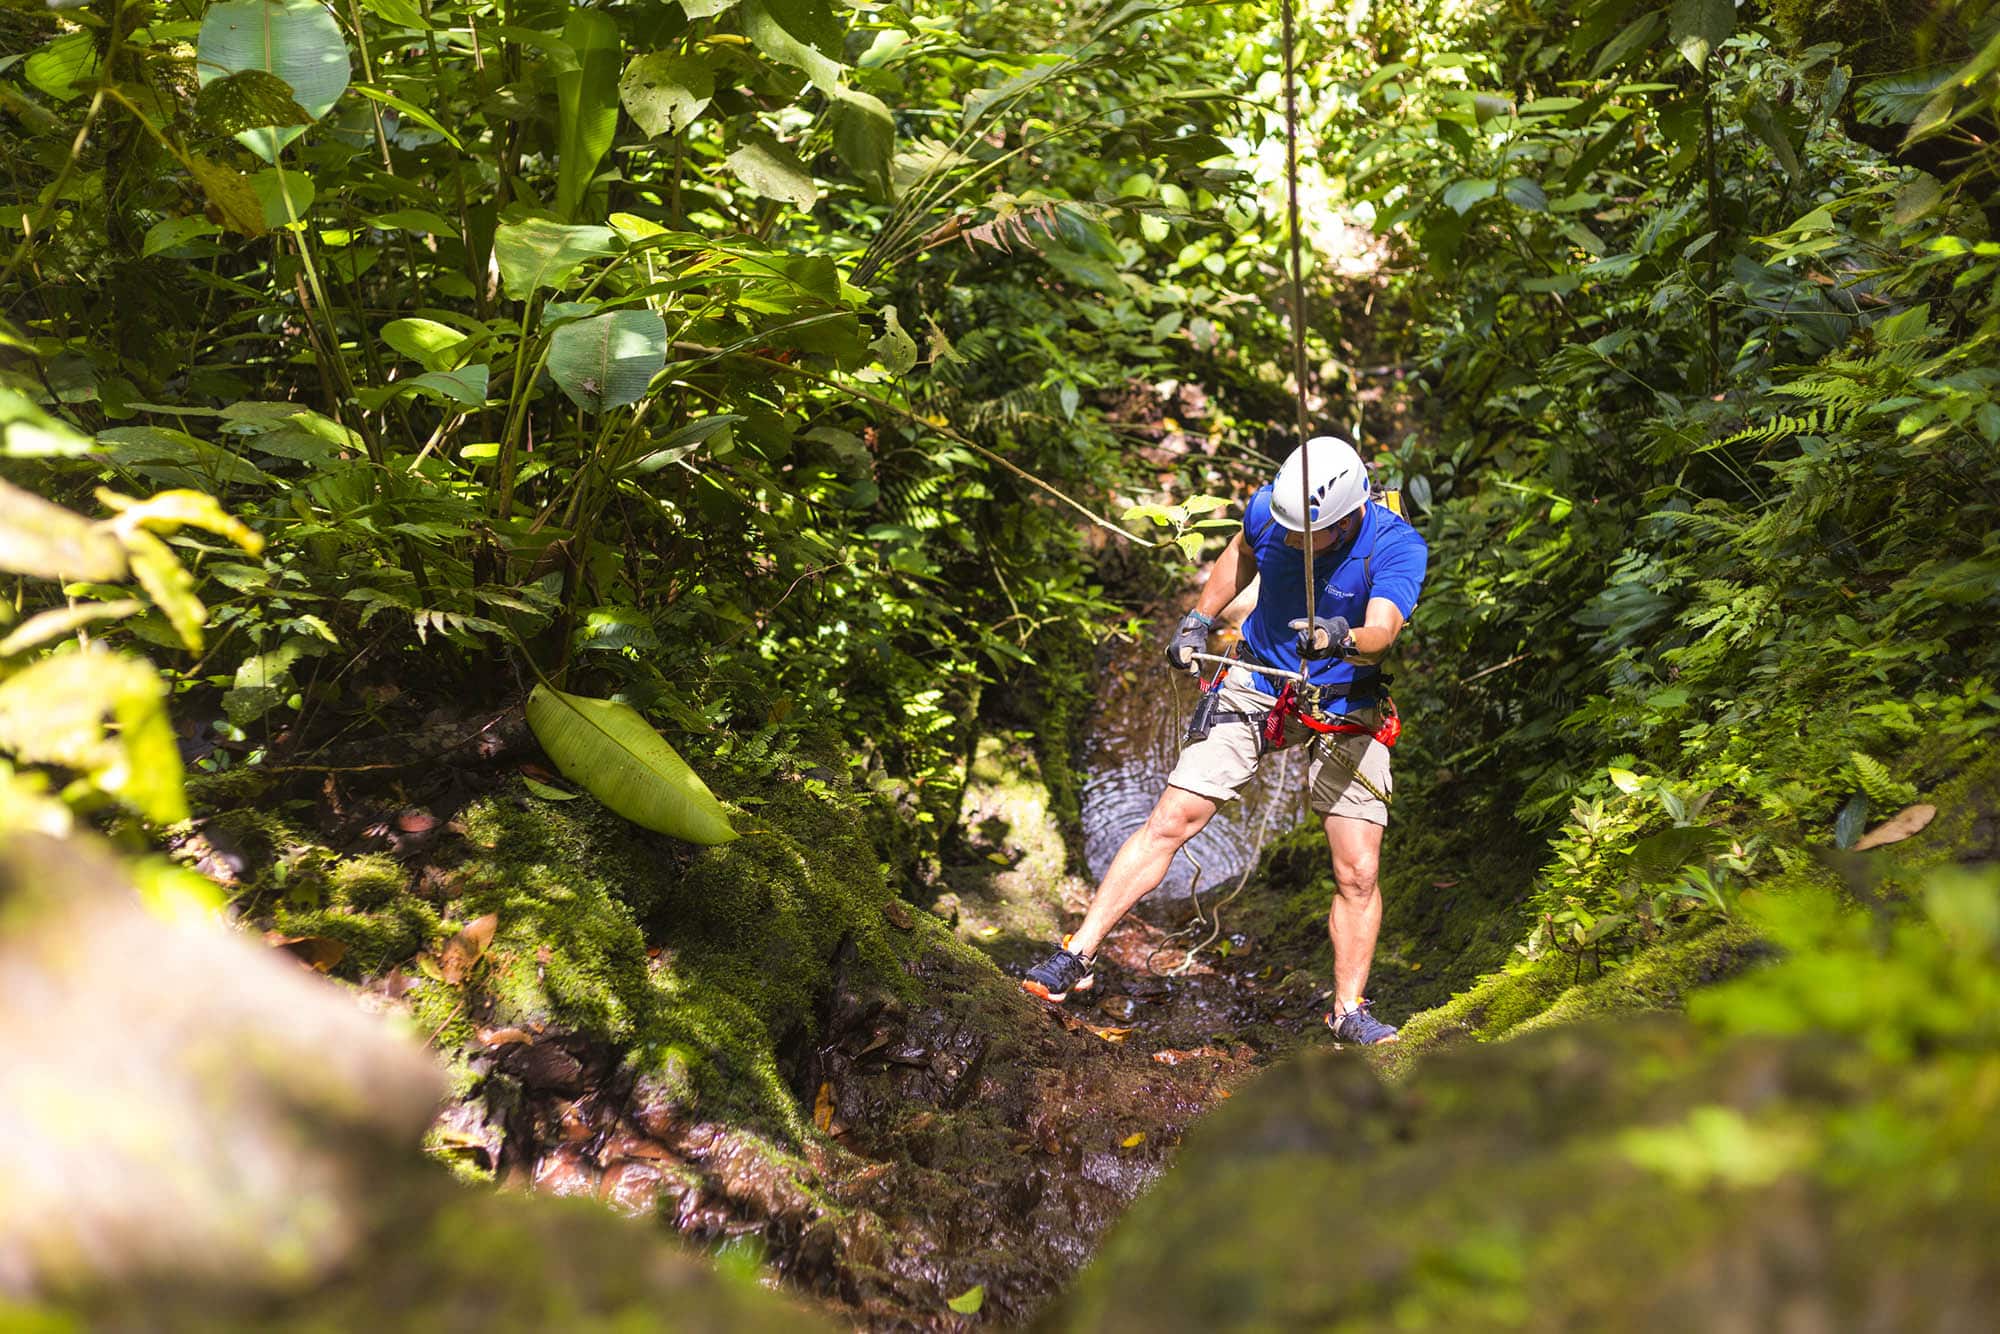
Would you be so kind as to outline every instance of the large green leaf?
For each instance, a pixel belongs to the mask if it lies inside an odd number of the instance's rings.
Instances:
[[[286,81],[263,69],[244,69],[202,85],[196,103],[196,115],[206,128],[218,134],[235,135],[268,127],[307,126],[316,119],[297,104]]]
[[[1735,23],[1735,0],[1676,0],[1669,11],[1669,36],[1684,58],[1697,69],[1704,69],[1708,58],[1732,33]]]
[[[559,151],[556,209],[566,219],[575,217],[601,160],[610,147],[615,132],[618,104],[619,34],[611,16],[599,10],[579,9],[572,11],[562,34],[575,55],[576,65],[557,74]]]
[[[728,165],[749,188],[762,197],[790,203],[802,210],[810,209],[817,200],[817,188],[810,173],[791,150],[767,133],[753,132],[743,136],[741,143],[727,158]]]
[[[1444,191],[1443,202],[1459,214],[1464,214],[1477,204],[1495,195],[1499,190],[1498,182],[1491,179],[1477,178],[1468,178],[1456,181]]]
[[[899,377],[906,375],[915,367],[918,357],[918,350],[915,342],[901,326],[897,309],[893,304],[882,308],[885,330],[883,335],[869,344],[870,349],[875,352],[891,375]]]
[[[621,248],[617,234],[607,227],[570,224],[539,218],[499,225],[495,233],[494,251],[507,295],[523,301],[541,287],[561,288],[586,260],[613,255]]]
[[[741,13],[744,32],[763,55],[772,60],[802,70],[816,87],[829,94],[839,89],[841,66],[837,58],[846,26],[835,18],[829,0],[742,0]]]
[[[23,66],[23,75],[30,84],[58,102],[73,100],[96,75],[99,63],[96,37],[88,32],[73,32],[56,38],[28,57]]]
[[[418,317],[409,317],[388,322],[381,330],[382,341],[400,354],[423,365],[427,371],[443,371],[452,369],[463,360],[462,348],[470,340],[463,331],[434,320]]]
[[[633,403],[644,395],[652,378],[666,364],[667,332],[661,316],[652,310],[630,309],[607,312],[560,326],[550,338],[547,368],[551,377],[570,399],[586,410],[601,411]]]
[[[835,149],[848,167],[880,196],[886,198],[892,194],[892,169],[895,153],[895,125],[889,108],[879,99],[865,92],[844,88],[836,92],[831,114]]]
[[[673,749],[633,708],[615,701],[575,696],[538,684],[530,695],[526,712],[530,728],[563,775],[587,790],[608,808],[643,827],[692,842],[711,845],[729,842],[738,837],[716,797]]]
[[[649,52],[635,57],[627,66],[619,82],[619,96],[626,111],[648,136],[684,132],[709,105],[714,92],[714,77],[709,64],[699,58],[667,52]]]
[[[289,88],[291,100],[314,120],[326,115],[348,86],[351,67],[343,35],[331,13],[316,0],[227,0],[210,6],[203,17],[197,44],[197,79],[201,88],[243,70],[260,70],[276,77]],[[242,130],[234,136],[265,161],[275,163],[282,148],[305,131],[303,125],[287,124]]]

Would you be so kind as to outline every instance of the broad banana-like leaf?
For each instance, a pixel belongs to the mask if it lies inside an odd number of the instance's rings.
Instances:
[[[633,708],[615,701],[577,696],[536,685],[525,710],[530,728],[561,773],[615,812],[645,828],[698,844],[717,845],[738,838],[718,800],[679,755]]]
[[[351,66],[343,35],[332,14],[317,0],[228,0],[210,6],[204,14],[197,42],[197,81],[203,87],[243,70],[262,70],[288,85],[293,103],[315,120],[327,114],[348,86]],[[303,125],[289,124],[243,130],[234,137],[266,162],[275,163],[282,148],[305,131]]]
[[[643,397],[654,375],[665,365],[667,346],[666,328],[660,314],[647,309],[630,309],[607,312],[559,326],[550,338],[547,368],[552,379],[570,399],[586,410],[601,411],[630,404]]]
[[[566,218],[574,218],[598,166],[613,141],[618,109],[619,37],[615,22],[601,10],[577,9],[571,12],[562,34],[576,57],[576,67],[557,73],[559,150],[556,210]]]

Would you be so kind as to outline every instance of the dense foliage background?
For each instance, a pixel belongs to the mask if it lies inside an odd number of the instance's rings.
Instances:
[[[1096,645],[1141,624],[1229,527],[1211,497],[1243,494],[1290,446],[1277,14],[1253,5],[790,0],[190,1],[0,2],[0,565],[17,578],[0,618],[0,830],[99,828],[144,851],[185,820],[244,799],[228,777],[435,757],[433,739],[550,687],[629,704],[744,810],[781,784],[881,798],[914,869],[946,838],[982,728],[1032,729],[1060,821]],[[1864,1],[1332,0],[1300,5],[1311,405],[1397,488],[1433,552],[1424,603],[1400,649],[1402,855],[1416,877],[1503,846],[1541,868],[1531,881],[1479,887],[1488,933],[1518,943],[1508,976],[1537,986],[1653,967],[1708,936],[1776,941],[1794,960],[1708,1010],[1716,1030],[1885,1035],[1884,1072],[1930,1049],[1991,1048],[1992,884],[1947,876],[1923,894],[1842,854],[1938,819],[1958,860],[1990,858],[1990,736],[1999,718],[2000,241],[1993,236],[2000,11],[1980,0],[1900,7]],[[751,975],[759,1069],[804,983]],[[1825,1000],[1873,985],[1923,1011],[1886,1023]],[[1990,1062],[1948,1067],[1931,1089],[1991,1103]],[[790,1135],[817,1119],[771,1076],[757,1096]],[[1911,1163],[1949,1160],[1949,1128],[1896,1141]]]

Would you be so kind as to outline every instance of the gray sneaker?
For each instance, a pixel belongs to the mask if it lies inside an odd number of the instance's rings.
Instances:
[[[1028,971],[1020,984],[1024,990],[1045,1000],[1057,1003],[1064,1001],[1070,992],[1089,990],[1094,984],[1094,959],[1059,948],[1048,958]]]
[[[1399,1036],[1397,1028],[1375,1019],[1369,1010],[1370,1002],[1364,999],[1356,1009],[1339,1015],[1329,1011],[1324,1021],[1340,1044],[1371,1045],[1396,1042]]]

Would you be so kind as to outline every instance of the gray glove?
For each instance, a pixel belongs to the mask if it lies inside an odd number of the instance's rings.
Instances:
[[[1198,670],[1190,654],[1205,651],[1209,636],[1215,623],[1214,619],[1197,611],[1190,611],[1181,620],[1165,651],[1168,664],[1175,670]]]
[[[1311,660],[1350,657],[1356,650],[1349,623],[1343,617],[1323,618],[1315,616],[1309,622],[1306,617],[1291,620],[1288,627],[1296,633],[1299,651],[1304,658]]]

